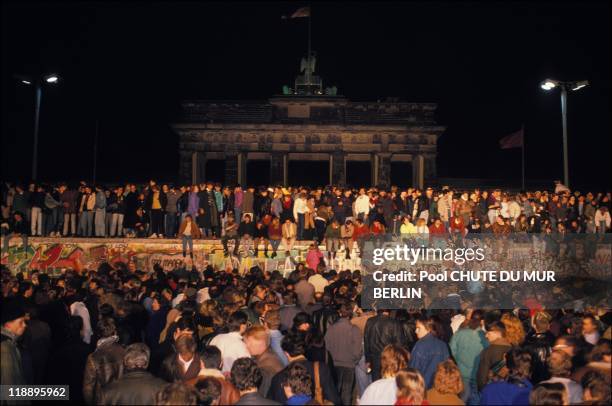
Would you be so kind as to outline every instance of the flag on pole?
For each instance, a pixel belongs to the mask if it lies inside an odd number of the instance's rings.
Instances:
[[[310,17],[310,7],[306,6],[308,7],[303,7],[296,10],[290,17],[291,19],[296,18],[301,18]]]
[[[505,149],[522,148],[524,143],[524,129],[522,126],[521,129],[500,139],[499,143],[501,149]]]

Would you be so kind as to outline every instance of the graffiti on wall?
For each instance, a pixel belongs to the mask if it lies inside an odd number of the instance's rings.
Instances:
[[[281,252],[275,259],[268,258],[260,251],[258,257],[248,256],[224,257],[222,245],[217,241],[197,241],[194,245],[194,258],[183,257],[181,243],[171,241],[78,239],[30,238],[28,247],[24,249],[20,239],[15,238],[10,242],[8,250],[2,253],[1,263],[9,268],[13,273],[40,270],[53,274],[60,274],[62,269],[95,270],[105,261],[111,264],[135,262],[137,269],[151,271],[156,264],[167,270],[171,270],[184,264],[188,266],[195,265],[199,270],[211,265],[220,270],[238,269],[242,273],[257,265],[265,270],[272,271],[276,270],[285,273],[295,269],[295,263],[305,260],[308,245],[294,247],[291,253],[292,261]],[[346,259],[342,255],[329,266],[339,270],[360,268],[359,259]]]

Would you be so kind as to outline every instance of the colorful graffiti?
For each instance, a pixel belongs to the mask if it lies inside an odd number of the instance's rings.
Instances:
[[[23,248],[21,239],[15,238],[10,241],[8,251],[2,253],[1,262],[13,272],[27,272],[33,270],[43,270],[53,274],[58,274],[64,269],[89,270],[96,269],[104,262],[115,264],[120,262],[127,263],[134,262],[138,269],[149,271],[157,264],[168,271],[184,264],[188,266],[194,265],[200,270],[211,264],[221,270],[238,268],[240,272],[244,272],[258,264],[263,270],[277,270],[283,273],[289,272],[295,268],[295,261],[304,261],[309,244],[296,245],[290,254],[294,261],[287,259],[281,251],[275,259],[266,258],[260,250],[258,257],[249,256],[225,257],[221,243],[217,240],[200,240],[194,242],[194,258],[182,257],[182,247],[179,240],[118,239],[69,239],[47,238],[29,238],[29,247]],[[337,269],[357,269],[361,266],[359,259],[345,259],[343,254],[330,265]]]

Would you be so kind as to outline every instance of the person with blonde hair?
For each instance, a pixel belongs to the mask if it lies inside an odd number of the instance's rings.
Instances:
[[[262,326],[250,326],[245,332],[243,336],[243,340],[250,354],[256,362],[258,367],[261,371],[263,380],[259,386],[259,392],[263,397],[267,394],[272,378],[284,368],[279,358],[270,347],[270,335],[266,327]]]
[[[450,359],[439,364],[434,379],[433,388],[427,391],[427,400],[430,405],[464,405],[464,403],[458,395],[462,393],[464,386],[460,371],[455,363]]]
[[[520,319],[514,315],[510,313],[504,313],[501,318],[501,321],[504,325],[506,329],[506,338],[512,346],[518,346],[522,344],[525,338],[526,334],[522,323]]]
[[[398,372],[395,378],[397,389],[397,399],[395,403],[396,406],[402,405],[429,405],[429,402],[425,398],[425,382],[421,374],[416,369],[408,368]]]
[[[387,405],[394,404],[397,399],[397,386],[395,378],[399,371],[407,368],[410,357],[410,353],[404,348],[396,344],[389,344],[383,350],[381,356],[381,379],[377,380],[368,386],[360,400],[360,405]]]

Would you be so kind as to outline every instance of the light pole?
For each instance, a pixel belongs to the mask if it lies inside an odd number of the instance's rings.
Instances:
[[[549,91],[557,87],[561,88],[561,105],[562,117],[563,139],[564,174],[564,185],[570,188],[569,177],[568,148],[567,125],[567,91],[569,90],[576,91],[588,85],[589,84],[588,80],[569,82],[560,81],[551,79],[546,79],[541,84],[541,88],[547,91]]]
[[[55,74],[49,74],[42,77],[38,77],[33,79],[25,76],[17,76],[24,85],[34,85],[36,94],[35,107],[34,134],[32,158],[32,179],[34,182],[37,178],[38,145],[39,122],[40,110],[42,95],[42,87],[44,83],[55,84],[59,81],[59,76]]]

